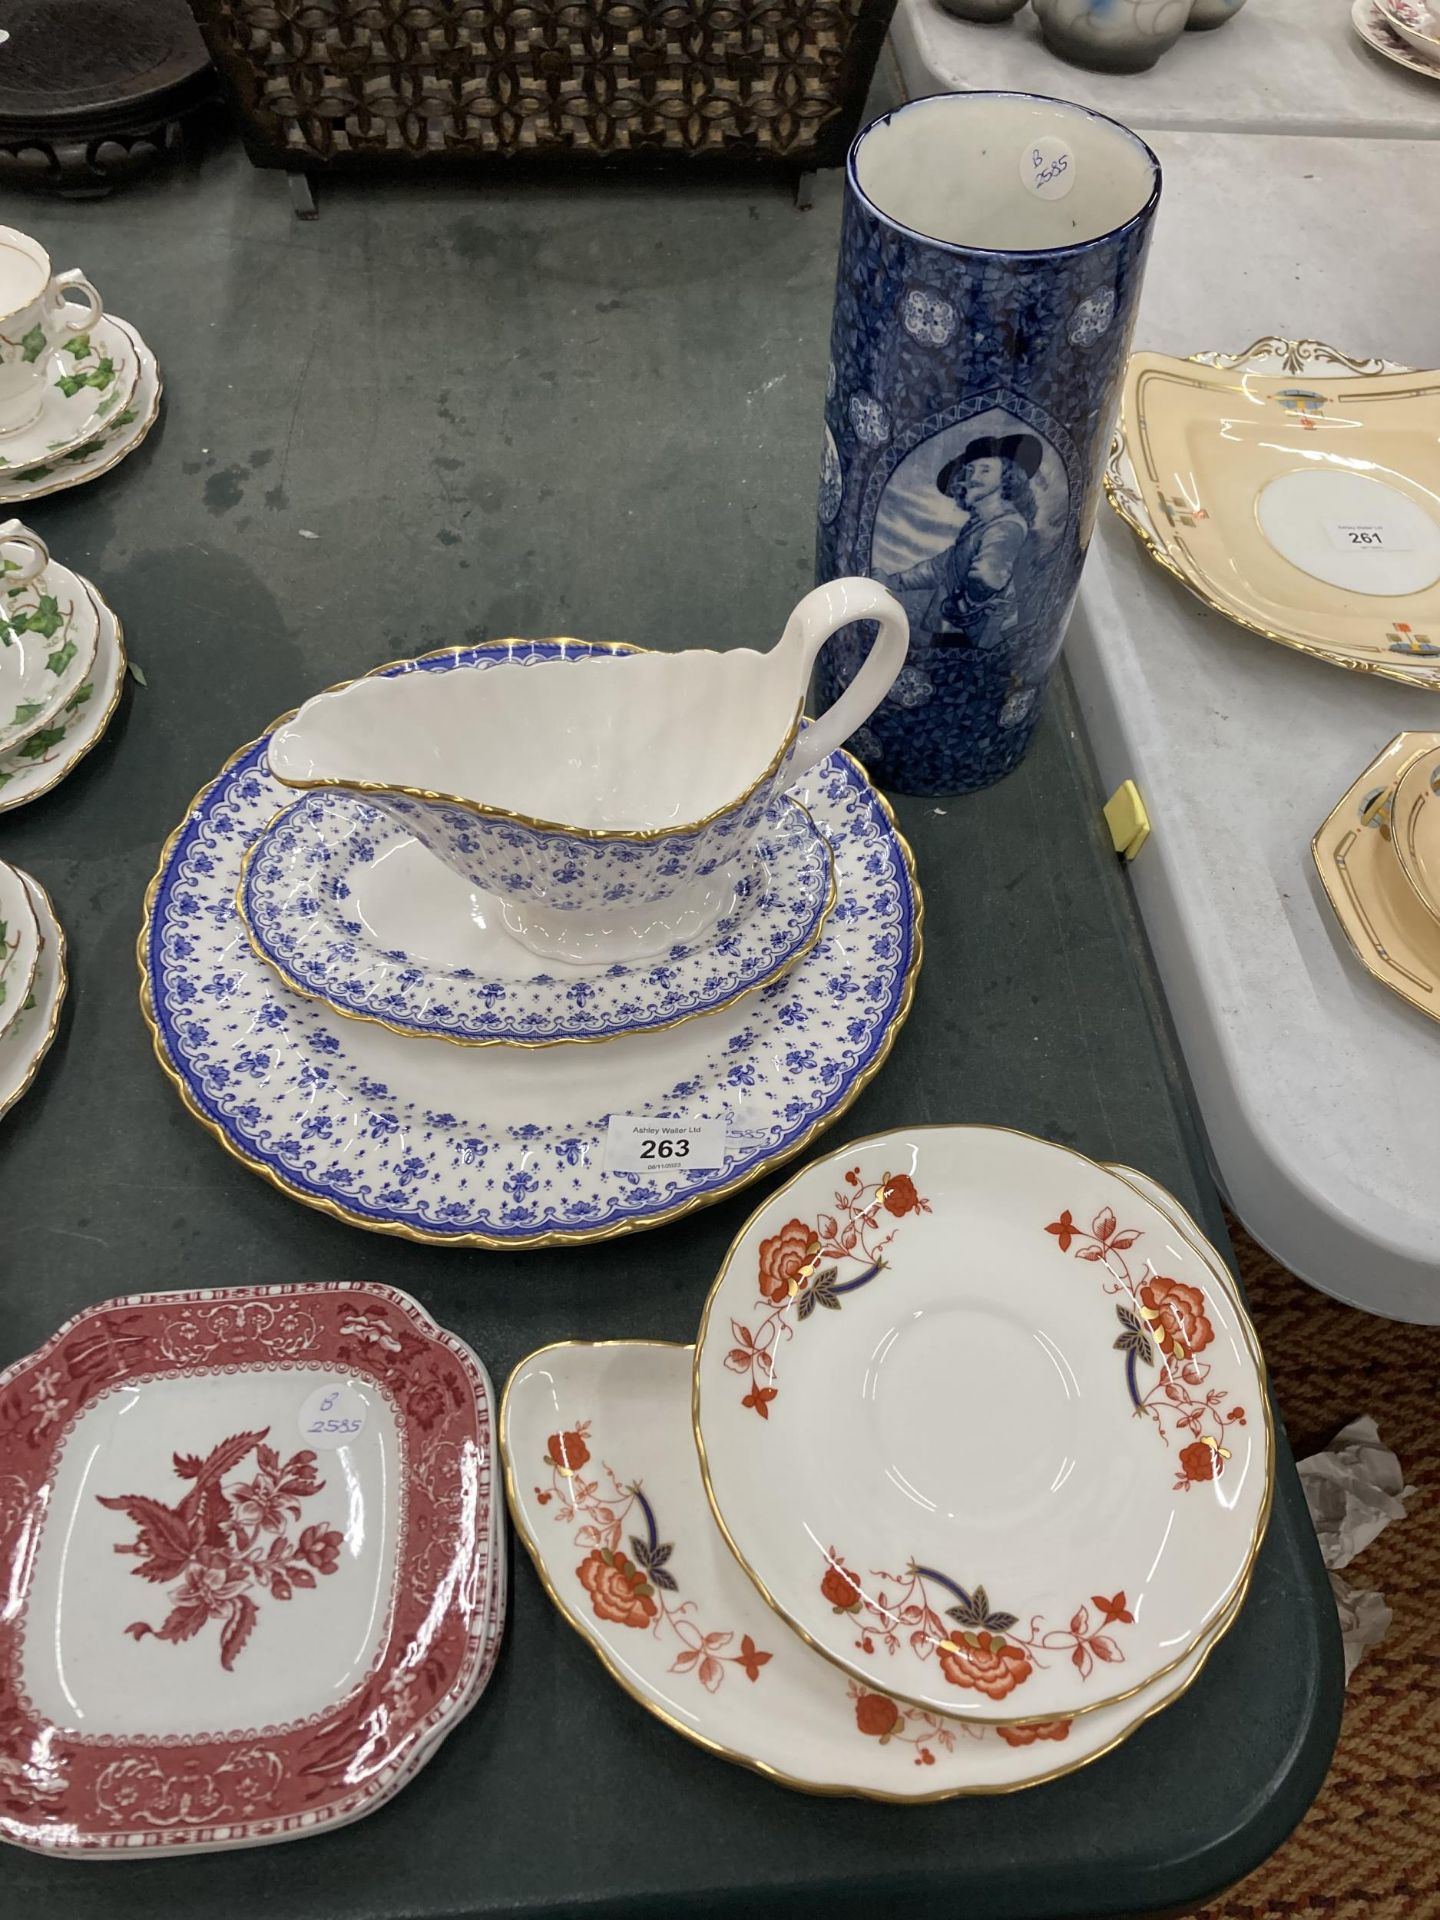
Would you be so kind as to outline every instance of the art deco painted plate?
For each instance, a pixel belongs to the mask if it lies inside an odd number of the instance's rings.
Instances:
[[[1092,1712],[1162,1677],[1209,1635],[1247,1579],[1264,1528],[1272,1468],[1258,1352],[1244,1312],[1213,1269],[1154,1207],[1082,1155],[1027,1136],[983,1127],[924,1127],[858,1142],[804,1170],[764,1204],[735,1241],[705,1307],[694,1363],[694,1418],[702,1469],[718,1523],[762,1594],[811,1644],[858,1680],[932,1712],[984,1721],[1032,1722]]]
[[[129,339],[138,363],[137,379],[129,402],[108,415],[100,432],[77,445],[46,453],[34,464],[23,466],[17,462],[0,465],[0,504],[20,504],[77,486],[110,470],[145,440],[158,415],[162,382],[155,359],[133,326],[108,313],[102,325]]]
[[[35,580],[0,592],[0,756],[13,750],[54,719],[89,677],[93,669],[99,636],[98,614],[83,579],[52,562]]]
[[[786,977],[728,1009],[663,1033],[624,1036],[601,1047],[469,1050],[386,1032],[290,994],[251,949],[234,902],[243,852],[287,798],[266,767],[264,737],[229,762],[169,840],[149,891],[139,949],[143,1003],[160,1061],[190,1109],[236,1158],[294,1197],[360,1226],[442,1244],[512,1246],[583,1242],[652,1225],[719,1198],[796,1152],[848,1106],[882,1064],[909,1007],[920,956],[920,910],[910,855],[887,807],[853,759],[840,753],[807,774],[795,791],[833,849],[838,901],[817,945]],[[722,1123],[718,1166],[670,1160],[649,1173],[610,1168],[605,1147],[610,1114],[709,1118]],[[583,642],[517,642],[445,652],[382,670],[443,672],[459,663],[583,655]]]
[[[1377,53],[1427,79],[1440,80],[1440,63],[1408,44],[1388,19],[1376,0],[1352,0],[1351,23],[1358,36]]]
[[[29,802],[54,788],[103,736],[119,703],[126,671],[123,636],[118,618],[91,584],[75,574],[76,585],[85,589],[95,608],[98,621],[95,656],[90,673],[64,701],[59,710],[16,746],[0,754],[0,813]]]
[[[737,876],[737,907],[700,945],[677,945],[657,960],[589,966],[540,961],[505,931],[494,898],[473,888],[373,805],[354,795],[321,791],[297,801],[268,826],[245,855],[236,903],[253,947],[293,990],[400,1033],[473,1045],[545,1046],[664,1029],[724,1007],[788,971],[815,944],[835,895],[830,845],[802,807],[782,796],[759,840],[755,872]]]
[[[1418,754],[1404,769],[1396,783],[1392,819],[1393,832],[1392,845],[1404,877],[1431,920],[1440,922],[1440,750],[1431,748]],[[1430,937],[1432,945],[1440,952],[1440,931]]]
[[[40,929],[24,875],[0,861],[0,1043],[18,1021],[31,996],[40,957]]]
[[[39,958],[30,990],[11,1025],[0,1038],[0,1117],[7,1113],[29,1088],[55,1038],[68,983],[65,937],[46,890],[31,875],[20,873],[39,929]]]
[[[552,1600],[626,1692],[666,1725],[703,1748],[802,1791],[914,1802],[1005,1792],[1070,1773],[1107,1753],[1191,1686],[1215,1641],[1190,1654],[1164,1679],[1118,1706],[1041,1725],[987,1727],[908,1705],[888,1692],[883,1672],[858,1682],[837,1671],[774,1617],[730,1554],[709,1510],[688,1430],[692,1348],[620,1341],[601,1345],[569,1343],[542,1349],[517,1366],[501,1404],[500,1441],[512,1518]]]
[[[11,1599],[0,1625],[0,1837],[44,1852],[115,1857],[255,1845],[321,1830],[367,1813],[398,1789],[473,1701],[492,1660],[497,1600],[489,1384],[475,1356],[405,1295],[381,1286],[337,1284],[130,1296],[84,1312],[0,1378],[0,1576]]]
[[[1440,747],[1440,733],[1424,732],[1397,735],[1351,786],[1314,836],[1311,853],[1331,907],[1357,957],[1372,977],[1432,1019],[1440,1019],[1440,931],[1403,871],[1395,851],[1393,818],[1396,783],[1411,761]]]
[[[1209,605],[1244,627],[1338,665],[1418,685],[1440,688],[1440,461],[1434,450],[1440,423],[1440,375],[1407,372],[1386,361],[1353,359],[1319,343],[1265,339],[1238,355],[1204,354],[1187,361],[1151,354],[1133,354],[1127,368],[1120,423],[1105,480],[1110,502],[1157,560]]]

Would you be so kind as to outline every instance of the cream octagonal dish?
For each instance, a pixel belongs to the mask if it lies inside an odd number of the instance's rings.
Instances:
[[[857,1142],[795,1176],[742,1229],[708,1298],[696,1348],[693,1415],[702,1471],[718,1523],[762,1594],[815,1648],[859,1679],[931,1712],[1015,1724],[1085,1713],[1121,1700],[1170,1671],[1208,1636],[1245,1582],[1264,1530],[1272,1467],[1258,1349],[1239,1303],[1166,1217],[1114,1174],[1052,1143],[989,1127],[923,1127]]]
[[[474,1700],[493,1654],[497,1539],[491,1492],[491,1388],[476,1357],[406,1296],[386,1287],[346,1283],[132,1296],[84,1312],[0,1377],[0,1577],[9,1599],[0,1627],[0,1838],[43,1851],[120,1857],[268,1843],[353,1819],[389,1798]]]
[[[268,745],[268,770],[289,789],[329,788],[363,794],[472,884],[499,898],[506,928],[534,953],[576,961],[633,960],[700,937],[733,907],[738,875],[775,797],[843,744],[886,694],[905,658],[909,625],[897,601],[874,581],[849,578],[818,587],[799,604],[771,651],[687,649],[673,654],[589,647],[558,659],[496,649],[485,669],[365,677],[315,696],[276,729]],[[815,656],[837,629],[866,619],[878,622],[879,636],[857,678],[826,713],[800,733],[801,705]]]
[[[1402,873],[1431,919],[1440,923],[1440,754],[1434,748],[1419,753],[1404,769],[1395,785],[1392,817],[1393,847]],[[1440,948],[1440,933],[1433,942]]]

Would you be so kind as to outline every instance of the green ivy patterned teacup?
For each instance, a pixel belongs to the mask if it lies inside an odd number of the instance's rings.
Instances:
[[[51,355],[69,336],[86,331],[101,319],[104,307],[95,289],[77,268],[52,276],[49,257],[36,240],[17,230],[0,226],[0,437],[28,426],[41,411],[49,376]],[[84,305],[69,301],[72,291],[82,296]]]

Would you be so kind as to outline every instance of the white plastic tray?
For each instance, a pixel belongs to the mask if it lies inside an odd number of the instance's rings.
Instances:
[[[1133,776],[1147,804],[1154,831],[1129,869],[1195,1090],[1218,1179],[1250,1232],[1295,1272],[1332,1295],[1393,1318],[1440,1323],[1440,1028],[1381,987],[1356,962],[1321,892],[1308,847],[1314,830],[1370,759],[1398,730],[1440,726],[1440,697],[1344,672],[1245,633],[1203,606],[1149,560],[1129,530],[1102,504],[1066,652],[1106,792]],[[1440,205],[1440,149],[1430,143],[1152,134],[1167,174],[1136,343],[1167,352],[1243,347],[1261,333],[1317,337],[1349,350],[1424,365],[1440,356],[1440,248],[1409,245],[1400,209]]]
[[[1008,22],[988,25],[956,19],[931,0],[899,0],[890,36],[910,96],[967,88],[1017,89],[1057,95],[1107,112],[1132,125],[1161,129],[1211,128],[1240,133],[1314,133],[1440,139],[1440,87],[1381,57],[1361,42],[1349,23],[1350,0],[1253,0],[1221,29],[1185,33],[1148,73],[1099,74],[1063,61],[1043,46],[1035,13],[1029,6]]]

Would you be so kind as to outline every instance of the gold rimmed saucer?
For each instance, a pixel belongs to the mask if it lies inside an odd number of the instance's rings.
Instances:
[[[1440,467],[1433,454],[1440,427],[1440,374],[1411,373],[1396,363],[1350,356],[1323,343],[1270,336],[1237,354],[1207,353],[1185,360],[1154,354],[1131,355],[1119,423],[1105,478],[1107,497],[1155,560],[1209,606],[1250,631],[1350,670],[1440,690]]]
[[[1440,923],[1440,750],[1430,748],[1411,759],[1396,783],[1392,814],[1393,846],[1402,874],[1431,920]]]
[[[1394,845],[1394,799],[1397,782],[1411,763],[1440,745],[1440,732],[1398,734],[1347,791],[1312,839],[1312,854],[1324,889],[1339,922],[1357,956],[1371,976],[1432,1019],[1440,1020],[1440,932],[1402,869]]]

